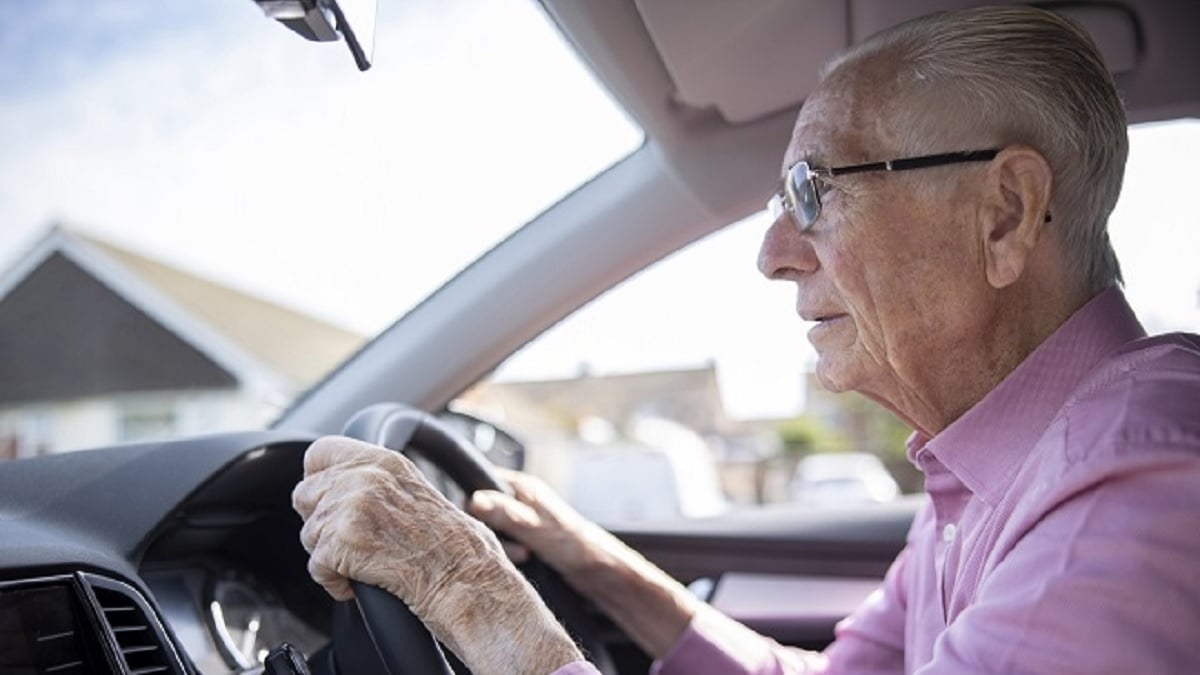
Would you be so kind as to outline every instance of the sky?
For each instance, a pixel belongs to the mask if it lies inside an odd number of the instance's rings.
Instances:
[[[641,133],[610,101],[556,36],[534,3],[523,0],[410,0],[381,3],[374,68],[359,74],[343,44],[309,44],[263,16],[251,0],[208,0],[204,2],[26,0],[0,3],[0,268],[6,269],[56,221],[366,335],[376,334],[482,252],[564,194],[641,144]],[[788,287],[759,279],[753,261],[766,222],[760,215],[718,233],[605,296],[517,355],[500,373],[511,378],[571,376],[583,365],[595,372],[698,366],[715,359],[729,409],[739,418],[788,414],[801,405],[800,373],[814,361]],[[1135,128],[1124,193],[1110,224],[1132,304],[1152,331],[1200,329],[1200,210],[1196,209],[1194,160],[1200,152],[1200,122],[1193,120]]]
[[[0,132],[5,149],[0,158],[0,265],[27,248],[51,222],[60,222],[367,334],[375,334],[458,270],[546,206],[640,144],[641,137],[568,52],[534,4],[520,0],[411,0],[381,3],[375,68],[359,74],[344,44],[310,44],[264,16],[250,0],[175,3],[103,1],[82,5],[95,15],[76,16],[80,3],[0,3]],[[12,30],[26,21],[46,42]]]

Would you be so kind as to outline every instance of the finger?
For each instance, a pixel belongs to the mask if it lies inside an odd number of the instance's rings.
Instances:
[[[355,439],[336,436],[326,436],[314,441],[304,455],[304,475],[309,476],[325,470],[335,465],[347,463],[361,463],[375,460],[391,452],[377,446]]]
[[[498,476],[505,481],[512,482],[528,475],[527,473],[521,471],[500,466],[494,466],[493,469]]]
[[[529,474],[523,472],[496,466],[496,474],[512,488],[514,497],[529,504],[538,501],[538,493],[544,483],[539,479]]]
[[[418,466],[411,460],[400,452],[388,451],[386,455],[378,459],[378,466],[392,475],[405,481],[417,480],[427,484],[428,480]]]
[[[332,568],[322,563],[317,555],[309,558],[308,569],[311,577],[326,590],[328,594],[336,600],[341,601],[352,599],[354,595],[348,579],[338,573]]]
[[[541,520],[546,523],[555,522],[565,522],[579,516],[572,507],[547,483],[537,476],[517,471],[505,470],[503,475],[512,487],[514,495],[519,501],[527,505],[540,516]]]
[[[327,497],[344,497],[346,493],[361,489],[370,484],[370,476],[381,477],[385,482],[391,479],[391,473],[372,465],[354,466],[336,465],[307,477],[295,486],[292,493],[292,508],[305,520],[310,519]]]
[[[482,490],[474,492],[467,506],[467,511],[492,528],[506,533],[518,539],[523,539],[542,524],[542,519],[535,510],[528,505],[503,493],[490,490]]]
[[[292,507],[305,520],[310,518],[317,505],[328,489],[328,472],[324,472],[307,477],[297,484],[292,493]]]
[[[300,540],[305,550],[311,554],[319,544],[325,520],[324,518],[311,518],[303,524],[300,534]]]
[[[530,551],[526,546],[509,540],[504,540],[501,544],[506,555],[514,564],[521,564],[527,561],[530,557]]]

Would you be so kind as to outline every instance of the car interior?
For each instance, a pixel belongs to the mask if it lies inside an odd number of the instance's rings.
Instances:
[[[395,619],[332,600],[309,577],[290,494],[302,474],[303,451],[320,435],[349,433],[415,453],[434,484],[456,494],[486,485],[486,461],[512,466],[511,453],[472,447],[455,430],[479,421],[447,410],[450,403],[531,341],[622,281],[693,242],[761,210],[775,186],[794,119],[826,60],[880,29],[929,12],[981,4],[967,0],[776,0],[748,3],[719,0],[541,0],[537,4],[598,82],[645,133],[640,147],[545,210],[454,276],[290,405],[270,427],[0,462],[0,671],[18,673],[191,673],[262,672],[268,651],[286,641],[303,654],[312,673],[417,675],[378,655],[371,636],[387,635]],[[912,496],[869,507],[739,510],[697,519],[622,524],[615,534],[718,608],[784,644],[820,650],[833,639],[833,626],[871,592],[901,548],[921,498]],[[1132,124],[1200,116],[1199,4],[1188,0],[1060,0],[1032,3],[1071,17],[1091,32],[1114,74]],[[526,572],[606,675],[647,673],[651,660],[598,612],[531,566]],[[365,57],[361,32],[352,55],[360,67]]]

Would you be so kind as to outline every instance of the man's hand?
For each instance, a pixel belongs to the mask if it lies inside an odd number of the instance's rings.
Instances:
[[[467,509],[486,524],[517,539],[517,544],[505,542],[504,547],[515,561],[523,561],[531,552],[560,572],[568,583],[598,606],[653,658],[663,657],[687,627],[702,603],[676,581],[608,532],[582,517],[541,480],[519,472],[499,470],[501,477],[513,487],[514,497],[492,491],[475,492]]]
[[[398,453],[348,438],[328,437],[316,441],[305,454],[305,478],[293,491],[293,506],[305,521],[300,538],[310,554],[309,573],[338,601],[352,598],[349,578],[375,585],[397,595],[476,675],[524,673],[543,675],[582,657],[576,647],[518,571],[510,564],[492,532],[462,512],[428,484],[414,465]]]
[[[513,488],[514,497],[491,490],[475,492],[467,506],[468,511],[492,528],[513,537],[519,543],[505,542],[504,547],[511,559],[518,563],[524,562],[532,553],[571,580],[584,581],[610,549],[624,546],[600,527],[582,517],[545,483],[536,477],[521,472],[497,468],[497,474]]]

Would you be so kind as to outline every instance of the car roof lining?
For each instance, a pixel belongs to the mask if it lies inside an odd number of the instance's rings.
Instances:
[[[694,108],[715,108],[728,123],[741,124],[797,107],[819,82],[819,70],[834,56],[851,45],[888,26],[953,5],[968,6],[968,1],[933,0],[898,2],[891,0],[816,0],[805,2],[778,0],[749,2],[634,0],[640,14],[674,86],[673,100]],[[1079,2],[1061,4],[1055,9],[1079,22],[1094,37],[1112,72],[1137,75],[1140,56],[1138,17],[1118,5]]]
[[[730,3],[725,0],[607,0],[601,3],[582,3],[571,0],[545,0],[544,6],[596,74],[686,179],[699,180],[693,187],[697,192],[718,191],[717,203],[737,201],[721,184],[729,172],[720,172],[716,183],[704,181],[706,172],[688,167],[689,162],[713,160],[702,148],[730,128],[773,124],[778,116],[793,118],[816,81],[820,67],[844,48],[886,26],[933,11],[981,4],[972,0],[767,0],[751,3]],[[1131,123],[1200,115],[1200,81],[1179,64],[1200,63],[1200,42],[1194,39],[1195,26],[1200,25],[1200,4],[1171,0],[1106,2],[1064,0],[1036,3],[1076,19],[1092,33],[1112,70],[1126,103]],[[765,144],[754,151],[758,159],[775,169],[784,145]],[[787,28],[807,16],[817,18],[789,40]]]

